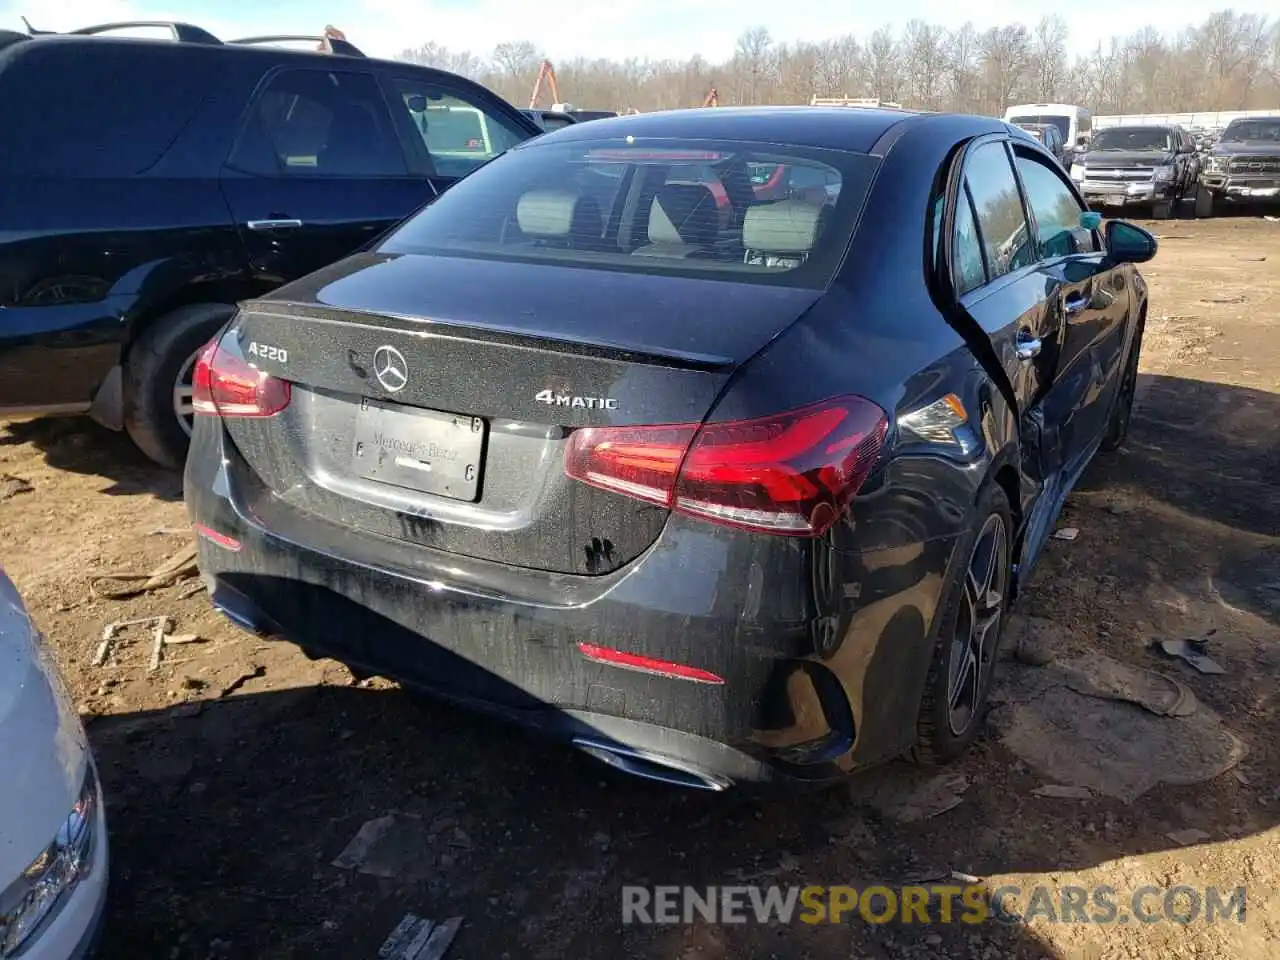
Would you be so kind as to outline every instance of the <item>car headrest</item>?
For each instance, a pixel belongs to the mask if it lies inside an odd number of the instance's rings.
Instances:
[[[814,247],[821,224],[824,206],[801,201],[785,200],[750,207],[746,212],[743,225],[743,245],[746,249],[775,254],[809,254]]]
[[[599,242],[603,231],[603,220],[599,204],[595,198],[567,190],[530,190],[522,195],[517,205],[517,222],[522,233],[529,236],[543,238],[569,239],[582,243]]]
[[[711,244],[715,241],[719,228],[719,213],[714,195],[708,187],[697,184],[666,184],[658,190],[650,210],[648,237],[651,243]]]

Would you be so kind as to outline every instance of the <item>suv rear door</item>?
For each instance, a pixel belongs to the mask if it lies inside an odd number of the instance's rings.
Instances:
[[[237,141],[222,172],[222,189],[237,224],[255,277],[268,289],[308,274],[357,250],[418,209],[434,195],[429,184],[412,165],[389,114],[377,80],[373,72],[327,64],[323,66],[288,66],[272,71],[260,83],[242,121]]]

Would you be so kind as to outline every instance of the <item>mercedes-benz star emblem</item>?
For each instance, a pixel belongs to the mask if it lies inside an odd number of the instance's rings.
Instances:
[[[406,359],[400,351],[391,345],[382,345],[376,349],[374,356],[374,370],[376,378],[383,388],[392,393],[400,391],[407,384],[408,370]]]

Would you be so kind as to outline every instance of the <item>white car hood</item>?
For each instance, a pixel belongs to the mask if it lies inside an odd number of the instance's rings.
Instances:
[[[0,786],[0,890],[6,887],[34,860],[51,841],[76,802],[89,760],[88,746],[82,724],[51,655],[32,624],[12,583],[0,570]]]

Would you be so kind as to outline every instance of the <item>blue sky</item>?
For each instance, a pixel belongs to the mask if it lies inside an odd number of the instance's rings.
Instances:
[[[984,0],[965,5],[939,0],[898,0],[894,4],[823,0],[603,0],[399,0],[145,0],[0,0],[0,26],[21,29],[20,15],[25,14],[38,28],[67,29],[110,20],[185,19],[226,37],[262,33],[318,33],[325,23],[334,23],[370,55],[392,56],[403,48],[433,40],[449,47],[487,54],[498,42],[529,39],[556,60],[578,56],[685,58],[697,52],[714,61],[730,55],[739,32],[763,24],[779,40],[818,40],[846,33],[865,36],[884,23],[897,27],[914,17],[953,27],[967,19],[984,28],[1016,18],[1030,25],[1046,13],[1058,13],[1069,23],[1073,50],[1089,50],[1097,40],[1159,22],[1172,31],[1203,19],[1210,7],[1191,0],[1138,0],[1124,4],[1108,0],[1074,0],[1070,3],[1026,0],[1016,6]],[[1266,14],[1277,10],[1275,0],[1241,0],[1232,6],[1236,11]]]

